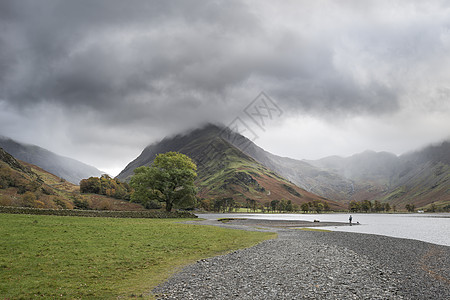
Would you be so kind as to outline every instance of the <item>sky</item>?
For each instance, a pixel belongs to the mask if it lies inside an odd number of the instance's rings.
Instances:
[[[232,126],[237,123],[246,125],[242,133],[273,154],[300,159],[316,159],[331,155],[347,156],[367,150],[392,152],[398,155],[450,138],[450,3],[446,1],[233,1],[158,1],[86,0],[68,1],[46,0],[6,0],[0,2],[0,134],[26,143],[35,144],[59,154],[80,160],[115,176],[148,145],[168,136],[198,127],[210,122]]]

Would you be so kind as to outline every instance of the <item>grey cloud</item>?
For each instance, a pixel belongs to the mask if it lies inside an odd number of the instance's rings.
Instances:
[[[213,120],[226,121],[262,90],[272,95],[286,111],[306,112],[327,118],[330,113],[338,117],[359,114],[376,115],[400,110],[406,92],[419,82],[416,73],[436,55],[447,56],[449,44],[442,40],[443,18],[432,19],[427,14],[439,13],[439,5],[422,14],[418,6],[417,17],[406,17],[398,10],[399,20],[382,15],[398,8],[374,1],[367,4],[350,1],[328,8],[307,1],[291,3],[292,7],[276,6],[286,16],[274,13],[271,8],[258,3],[235,1],[4,1],[0,10],[0,100],[20,108],[29,107],[42,103],[61,106],[69,114],[90,110],[104,126],[131,124],[146,126],[165,120],[178,123],[178,127]],[[430,82],[437,75],[430,73]]]
[[[161,94],[163,89],[180,90],[218,90],[239,80],[227,74],[229,83],[214,82],[210,73],[216,68],[218,74],[231,59],[224,59],[228,45],[220,35],[234,34],[244,28],[251,31],[255,19],[242,8],[240,2],[228,2],[222,7],[195,1],[168,2],[164,1],[130,3],[105,1],[67,2],[32,2],[15,2],[16,17],[6,21],[6,29],[0,34],[5,39],[10,35],[19,35],[19,41],[9,40],[3,44],[10,44],[2,53],[1,62],[16,60],[17,64],[4,68],[3,90],[7,92],[2,98],[17,105],[45,101],[64,103],[68,105],[86,105],[104,110],[106,106],[112,107],[117,103],[136,94],[148,93],[149,97]],[[218,41],[208,47],[209,39]],[[235,70],[221,72],[229,73]]]

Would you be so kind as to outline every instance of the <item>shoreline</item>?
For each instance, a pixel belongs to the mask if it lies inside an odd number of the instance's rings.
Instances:
[[[337,222],[331,222],[327,221],[323,222],[321,221],[313,222],[305,220],[279,220],[257,219],[235,218],[230,218],[226,224],[235,225],[252,226],[256,226],[274,228],[281,228],[304,227],[315,227],[338,226],[349,226],[349,223]],[[353,223],[352,225],[356,226],[360,224]],[[217,220],[220,222],[221,219]]]
[[[422,214],[412,215],[362,214],[353,214],[353,223],[359,222],[361,226],[353,227],[348,226],[349,214],[327,215],[305,215],[301,216],[295,215],[281,215],[273,216],[257,215],[251,214],[246,216],[233,214],[224,215],[212,214],[199,217],[211,220],[222,218],[239,218],[273,220],[299,220],[312,222],[316,219],[319,220],[321,225],[315,224],[317,226],[323,226],[325,230],[349,232],[355,232],[388,236],[400,238],[412,239],[441,245],[450,246],[450,240],[447,233],[450,229],[450,223],[447,214],[435,214],[426,216]],[[325,226],[327,222],[339,222],[341,226]]]
[[[325,232],[296,230],[292,227],[258,227],[258,220],[253,224],[240,220],[224,224],[207,221],[194,222],[236,229],[273,231],[278,233],[278,238],[264,242],[252,248],[244,249],[225,255],[202,260],[185,268],[153,291],[161,299],[282,299],[298,299],[307,298],[330,299],[450,299],[450,247],[427,243],[421,241],[368,234],[333,231]]]

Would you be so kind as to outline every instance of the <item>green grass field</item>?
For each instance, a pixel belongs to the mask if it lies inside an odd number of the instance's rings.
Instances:
[[[206,226],[179,224],[180,219],[118,219],[0,214],[0,298],[24,299],[37,298],[98,298],[108,299],[120,296],[128,297],[148,295],[151,289],[166,279],[180,267],[199,259],[221,254],[231,250],[251,246],[263,240],[275,237],[272,233],[249,232]]]

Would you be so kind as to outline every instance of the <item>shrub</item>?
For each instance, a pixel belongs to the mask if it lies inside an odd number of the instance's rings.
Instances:
[[[91,203],[87,200],[81,198],[75,197],[73,201],[74,207],[75,209],[79,209],[90,210],[91,208]]]
[[[35,208],[44,208],[45,206],[45,205],[42,201],[36,200],[33,205]]]
[[[26,186],[26,190],[28,191],[35,192],[41,187],[41,183],[40,183],[36,181],[31,181],[33,182],[29,182]]]
[[[2,177],[0,177],[0,189],[5,189],[9,187],[9,184],[6,178]]]
[[[10,206],[12,203],[11,199],[8,197],[1,195],[0,196],[0,206]]]
[[[99,205],[98,209],[103,210],[110,210],[112,209],[112,205],[111,202],[106,199],[105,199],[101,201]]]
[[[69,208],[67,204],[68,204],[65,200],[59,197],[55,198],[54,197],[53,201],[57,206],[57,207],[61,209],[65,209]]]
[[[25,194],[27,191],[27,189],[25,185],[16,186],[18,187],[18,189],[17,193],[20,194]]]
[[[45,185],[41,187],[42,192],[46,195],[53,195],[54,193],[52,189],[48,186],[45,186]]]
[[[34,203],[36,200],[36,195],[33,193],[29,191],[28,191],[24,193],[22,197],[22,205],[25,207],[34,207]]]

